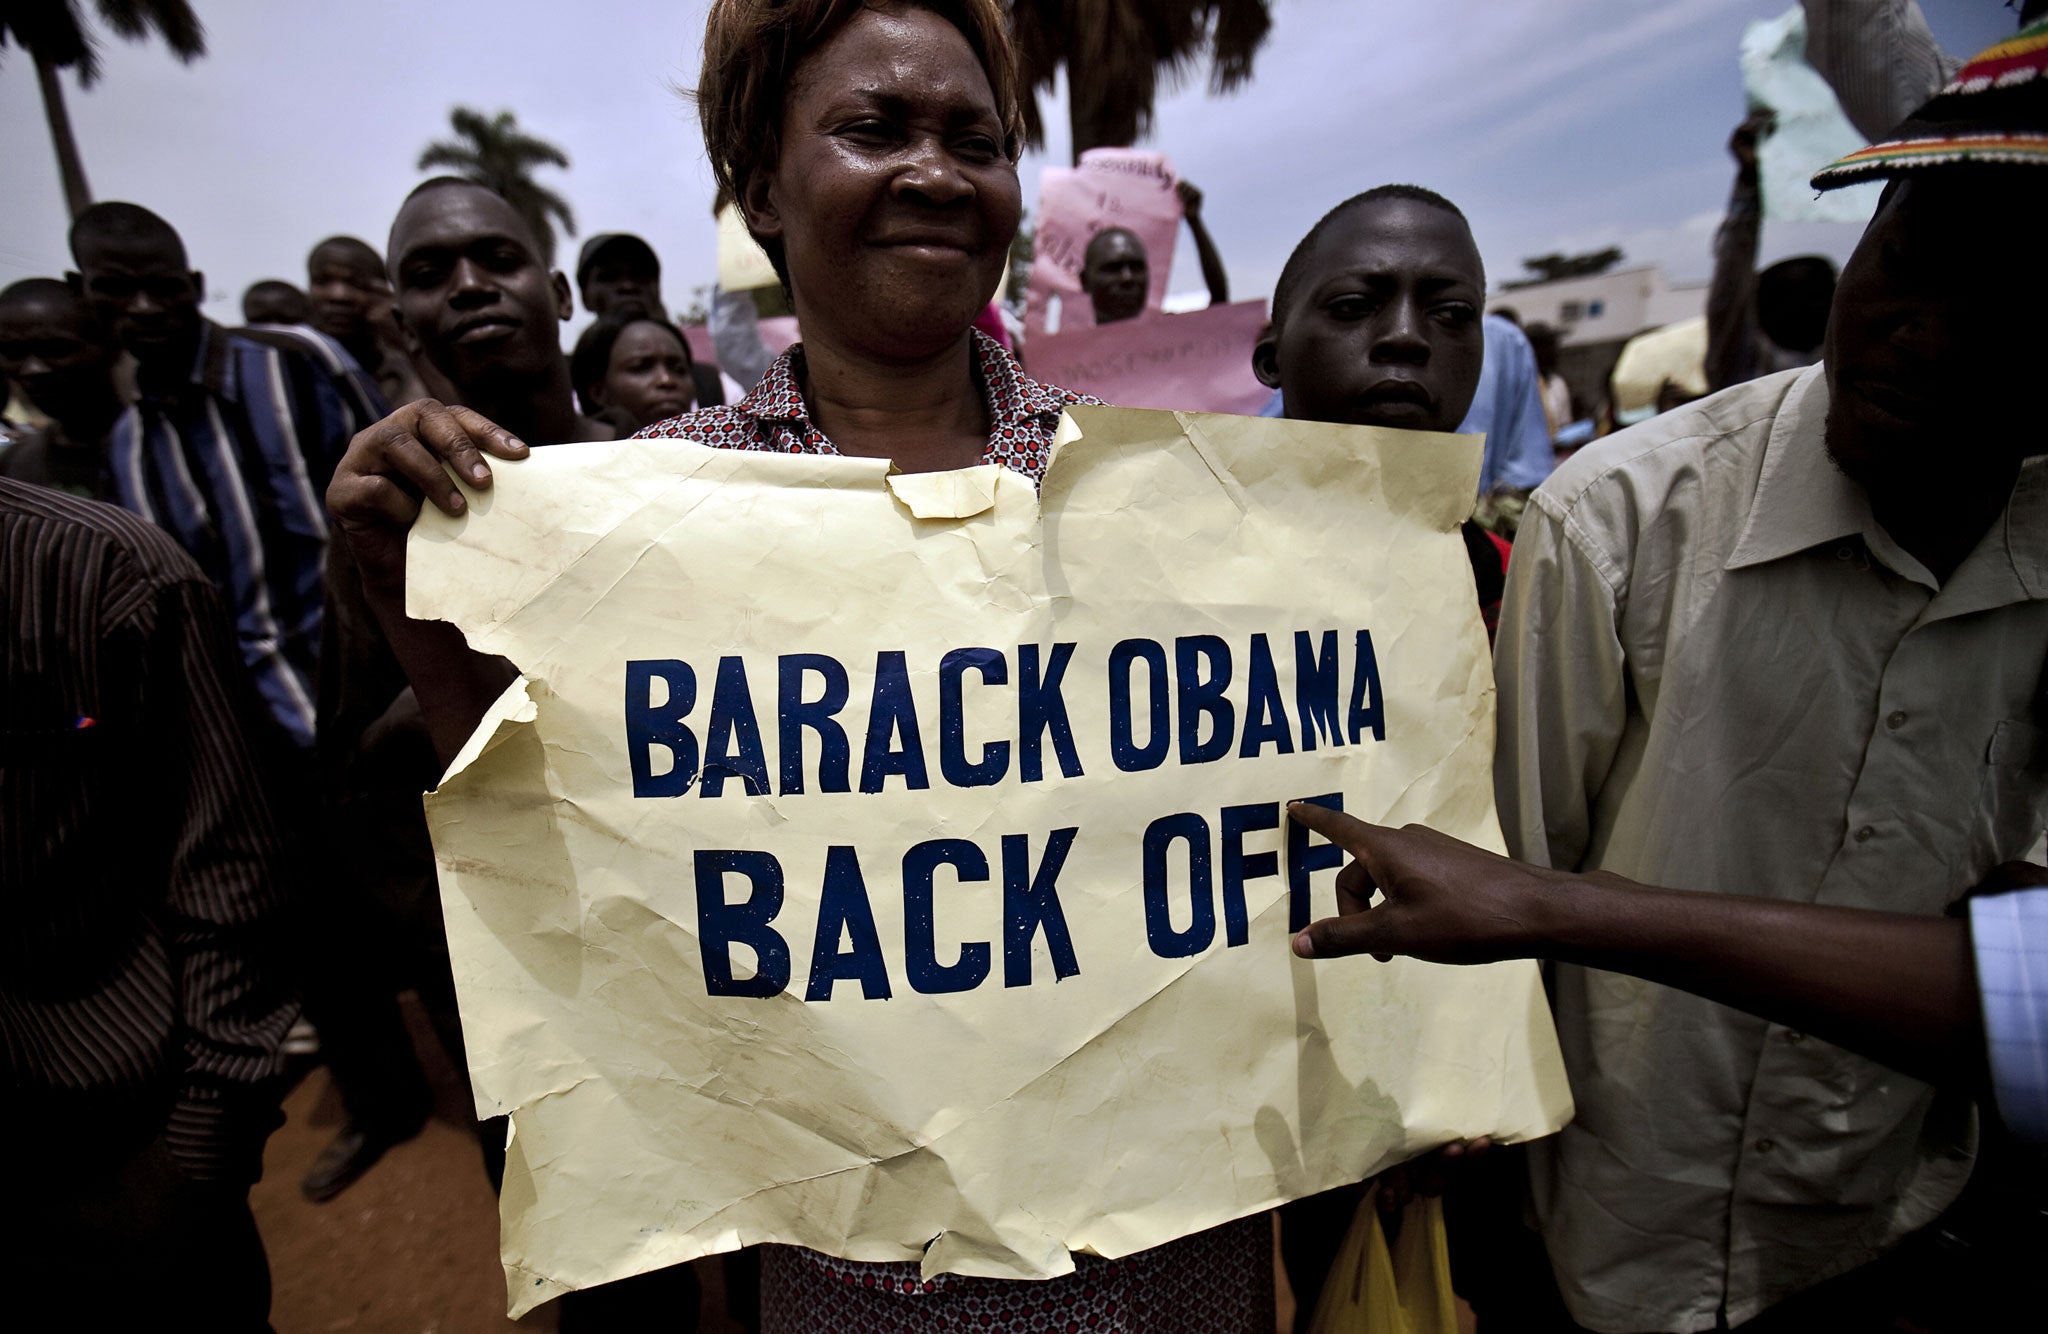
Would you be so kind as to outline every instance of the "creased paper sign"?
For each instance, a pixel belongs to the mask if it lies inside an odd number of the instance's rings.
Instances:
[[[1166,294],[1183,207],[1175,188],[1176,178],[1170,162],[1163,153],[1125,148],[1088,149],[1074,169],[1047,167],[1041,173],[1039,207],[1033,231],[1033,260],[1027,284],[1025,318],[1027,339],[1044,332],[1090,327],[1094,322],[1092,303],[1083,293],[1080,282],[1087,246],[1096,234],[1113,226],[1131,231],[1146,248],[1150,279],[1146,309],[1157,312]]]
[[[1256,415],[1274,393],[1256,379],[1251,355],[1267,319],[1264,301],[1251,300],[1179,314],[1152,314],[1104,326],[1093,325],[1031,340],[1026,350],[1034,377],[1118,406],[1180,409]]]
[[[409,606],[523,668],[428,803],[478,1112],[511,1116],[501,1236],[514,1314],[562,1292],[755,1242],[791,1242],[859,1260],[921,1260],[924,1271],[1032,1279],[1071,1271],[1071,1251],[1120,1256],[1362,1176],[1457,1136],[1533,1137],[1558,1128],[1570,1105],[1535,967],[1301,962],[1287,948],[1291,928],[1333,910],[1337,850],[1284,819],[1284,802],[1312,798],[1377,820],[1425,822],[1495,848],[1492,676],[1459,526],[1477,478],[1479,440],[1219,416],[1086,408],[1072,410],[1042,492],[1006,469],[903,477],[876,460],[724,451],[664,440],[556,447],[504,468],[463,520],[424,517],[411,536]]]

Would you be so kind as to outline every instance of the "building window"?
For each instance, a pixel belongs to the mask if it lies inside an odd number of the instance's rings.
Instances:
[[[1588,318],[1600,318],[1604,312],[1604,300],[1592,300],[1587,304],[1586,313]]]
[[[1575,301],[1561,303],[1560,317],[1563,322],[1570,323],[1578,321],[1586,312],[1583,304]]]

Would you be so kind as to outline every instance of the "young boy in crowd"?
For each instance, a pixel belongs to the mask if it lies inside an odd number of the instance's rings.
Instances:
[[[1485,347],[1481,324],[1485,289],[1483,265],[1465,217],[1452,202],[1431,191],[1410,185],[1383,185],[1346,200],[1323,217],[1295,248],[1282,270],[1273,299],[1271,323],[1252,353],[1259,381],[1281,391],[1286,418],[1426,431],[1455,431],[1468,412],[1479,382]],[[1500,606],[1507,545],[1469,521],[1463,530],[1490,635]]]
[[[1478,390],[1485,347],[1481,321],[1485,289],[1483,265],[1466,220],[1454,204],[1434,192],[1411,185],[1384,185],[1346,200],[1323,217],[1293,250],[1277,282],[1269,325],[1253,352],[1254,370],[1263,384],[1282,391],[1286,418],[1437,432],[1457,431]],[[1297,1303],[1296,1330],[1305,1330],[1360,1193],[1350,1187],[1294,1202],[1281,1210],[1283,1254]],[[1462,527],[1489,636],[1499,615],[1508,544],[1469,520]],[[1452,1145],[1443,1157],[1459,1157],[1465,1147]],[[1415,1169],[1422,1177],[1433,1174],[1427,1163]],[[1401,1193],[1382,1189],[1383,1201]]]

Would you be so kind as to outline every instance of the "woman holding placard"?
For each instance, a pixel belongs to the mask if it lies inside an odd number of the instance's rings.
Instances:
[[[1016,166],[1023,130],[1015,64],[995,0],[938,0],[872,5],[856,0],[715,0],[707,25],[699,108],[714,169],[788,288],[805,335],[740,403],[688,413],[642,432],[734,448],[890,458],[902,471],[940,471],[994,462],[1039,479],[1062,410],[1080,397],[1031,381],[995,341],[971,328],[1003,272],[1022,211]],[[1270,1331],[1274,1312],[1269,1224],[1256,1216],[1116,1261],[1077,1255],[1074,1275],[1032,1284],[944,1275],[924,1282],[915,1263],[861,1264],[784,1246],[771,1248],[764,1263],[764,1329],[1015,1330],[1076,1327],[1131,1331]],[[443,760],[451,759],[511,677],[509,665],[471,652],[453,626],[407,619],[403,596],[406,535],[424,500],[455,516],[467,505],[443,464],[477,488],[490,485],[490,461],[524,458],[528,446],[474,412],[422,400],[356,437],[328,492],[334,519],[360,565],[375,609],[409,675]]]

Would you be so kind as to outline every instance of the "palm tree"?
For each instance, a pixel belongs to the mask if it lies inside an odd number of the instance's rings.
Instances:
[[[28,52],[34,63],[55,148],[69,212],[74,219],[93,202],[56,71],[73,68],[83,89],[93,87],[100,74],[97,39],[84,19],[78,0],[8,0],[0,9],[0,50],[12,42]],[[181,62],[188,64],[205,53],[205,31],[187,0],[94,0],[101,22],[129,41],[143,41],[154,31]]]
[[[457,106],[449,117],[458,138],[432,142],[422,153],[417,163],[419,170],[444,169],[496,191],[529,223],[542,247],[544,261],[553,265],[556,237],[553,220],[557,220],[571,237],[577,232],[572,210],[563,196],[533,179],[532,171],[543,164],[567,169],[570,160],[558,146],[520,130],[512,112],[502,111],[490,119],[472,108]]]
[[[1058,69],[1066,67],[1073,157],[1094,146],[1129,146],[1149,130],[1162,73],[1169,82],[1185,74],[1206,52],[1211,58],[1211,88],[1217,95],[1232,92],[1250,78],[1253,59],[1271,28],[1271,0],[1010,0],[1009,14],[1024,90],[1028,140],[1041,145],[1044,133],[1035,94],[1052,89]]]

